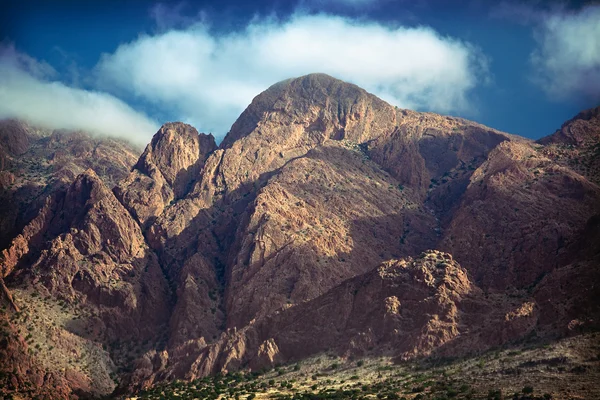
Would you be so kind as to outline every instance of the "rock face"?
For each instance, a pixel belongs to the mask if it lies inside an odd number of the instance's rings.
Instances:
[[[373,263],[413,254],[435,245],[435,240],[429,233],[436,228],[436,220],[426,209],[416,206],[419,197],[411,191],[399,190],[397,181],[358,151],[350,150],[336,142],[331,142],[309,151],[306,155],[286,164],[257,195],[248,224],[238,231],[236,249],[237,256],[231,263],[226,308],[228,327],[242,327],[252,319],[266,315],[285,305],[291,305],[315,298],[349,278],[373,269]]]
[[[67,392],[106,394],[115,387],[110,375],[122,378],[119,390],[133,390],[167,379],[189,379],[243,368],[260,369],[330,350],[348,358],[387,354],[399,360],[430,355],[451,356],[484,350],[527,337],[555,337],[595,328],[599,319],[598,290],[600,190],[593,168],[598,142],[598,109],[583,112],[553,135],[537,142],[504,133],[464,119],[398,109],[357,87],[319,73],[278,83],[256,97],[217,149],[214,138],[182,123],[167,123],[156,134],[139,159],[111,191],[98,165],[119,165],[107,150],[92,168],[69,178],[72,183],[51,189],[2,254],[2,276],[15,307],[31,302],[21,313],[45,310],[57,301],[64,305],[39,328],[42,335],[10,342],[11,354],[39,337],[52,337],[60,354],[83,348],[78,359],[98,360],[84,368],[79,363],[56,376]],[[59,361],[34,352],[26,358],[15,355],[13,363],[33,363],[31,370],[54,371]],[[32,139],[28,136],[0,149],[10,162],[28,151]],[[10,134],[20,138],[23,124],[13,123]],[[16,174],[0,175],[0,183],[10,185]],[[32,322],[13,317],[15,328]]]
[[[54,230],[63,220],[69,231],[60,232],[32,265],[29,273],[33,282],[39,281],[52,294],[67,301],[88,302],[107,314],[99,317],[106,322],[105,334],[111,339],[131,336],[142,341],[155,336],[157,326],[165,322],[167,314],[167,287],[156,257],[147,247],[139,227],[114,196],[93,171],[88,170],[77,178],[61,200],[49,224]]]
[[[528,145],[506,142],[499,145],[472,175],[461,203],[447,229],[441,244],[441,248],[452,253],[472,274],[476,281],[487,287],[506,289],[510,287],[525,288],[536,284],[544,275],[573,258],[568,250],[578,239],[581,231],[590,217],[600,211],[600,188],[577,173],[553,162]]]
[[[58,190],[63,190],[71,184],[77,175],[89,168],[94,169],[104,182],[111,187],[127,175],[139,156],[139,152],[125,142],[110,138],[101,139],[95,138],[82,132],[72,132],[57,130],[51,131],[34,127],[21,121],[3,120],[0,123],[0,201],[3,205],[0,209],[0,249],[5,249],[16,235],[37,215],[44,204],[48,195]]]
[[[139,226],[92,169],[87,170],[76,178],[67,191],[54,193],[40,213],[2,254],[3,264],[2,276],[31,289],[19,292],[20,304],[27,304],[20,314],[24,314],[23,324],[35,317],[37,337],[28,340],[40,340],[37,345],[40,352],[33,362],[36,368],[48,367],[54,354],[60,354],[66,359],[72,357],[87,364],[87,368],[70,366],[57,376],[68,383],[64,387],[84,393],[109,394],[115,386],[110,376],[117,369],[109,357],[95,348],[124,343],[155,343],[168,320],[169,290],[156,256],[147,246]],[[38,312],[50,298],[63,305],[58,316],[53,309],[40,321]],[[53,354],[42,352],[41,343]],[[94,364],[88,364],[91,357]]]
[[[543,154],[552,159],[559,164],[567,166],[585,177],[596,184],[600,184],[600,147],[598,144],[600,141],[600,106],[592,109],[586,110],[580,113],[572,119],[564,123],[562,127],[553,134],[543,138],[537,142],[545,146],[542,150]]]
[[[144,226],[160,215],[166,206],[187,194],[191,186],[197,178],[208,154],[217,149],[213,135],[198,134],[195,128],[183,123],[167,123],[159,130],[145,150],[129,176],[119,184],[115,191],[121,201],[138,220]]]
[[[531,333],[537,320],[536,302],[507,301],[502,297],[489,298],[469,280],[467,272],[449,254],[436,251],[427,251],[414,258],[387,261],[371,271],[347,280],[321,296],[293,307],[285,307],[264,318],[257,319],[240,330],[228,330],[218,341],[200,350],[197,343],[189,343],[180,349],[173,359],[169,359],[170,369],[158,368],[139,385],[143,387],[152,382],[177,376],[178,372],[185,372],[184,378],[192,380],[210,374],[231,372],[245,366],[258,370],[296,361],[320,352],[335,351],[346,357],[355,358],[377,355],[393,356],[400,360],[433,354],[440,355],[463,353],[501,344]],[[151,371],[155,354],[148,354],[141,363],[137,378],[145,367],[147,373]],[[481,344],[481,336],[486,336],[487,343]]]

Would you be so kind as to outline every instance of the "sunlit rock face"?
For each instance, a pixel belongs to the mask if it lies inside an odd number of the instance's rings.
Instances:
[[[126,145],[93,142],[104,151],[89,150],[84,134],[54,133],[49,140],[64,143],[73,171],[34,181],[44,190],[17,232],[9,234],[2,255],[2,273],[7,291],[29,316],[15,319],[9,306],[3,314],[13,332],[27,330],[34,311],[59,304],[38,323],[46,347],[73,363],[61,367],[30,348],[25,336],[11,341],[1,348],[9,358],[6,368],[17,368],[18,384],[37,381],[44,370],[55,375],[40,387],[57,384],[64,393],[108,394],[116,387],[110,376],[122,377],[119,392],[129,391],[168,379],[188,379],[246,368],[257,370],[332,350],[343,357],[390,356],[399,361],[432,355],[453,356],[484,350],[527,337],[556,337],[595,327],[600,313],[596,301],[600,250],[597,246],[600,190],[595,179],[593,150],[598,147],[598,109],[583,112],[553,135],[535,142],[463,119],[398,109],[357,87],[319,73],[277,83],[254,99],[217,148],[214,139],[181,122],[163,125],[136,162]],[[0,174],[3,195],[15,202],[24,197],[10,186],[29,180],[17,159],[37,160],[37,138],[27,126],[12,122],[0,148],[4,167]],[[7,213],[3,224],[12,225],[16,214]],[[81,161],[95,153],[94,163]]]

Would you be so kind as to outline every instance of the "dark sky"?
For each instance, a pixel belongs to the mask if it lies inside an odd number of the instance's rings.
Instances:
[[[184,30],[201,20],[207,21],[212,37],[244,31],[248,24],[257,18],[272,18],[283,22],[293,14],[339,16],[359,24],[375,23],[390,28],[427,26],[442,37],[466,43],[487,61],[487,71],[466,94],[470,107],[445,112],[472,119],[495,128],[533,138],[538,138],[551,133],[565,121],[584,109],[597,106],[600,98],[594,87],[587,87],[579,81],[552,91],[535,80],[545,72],[532,61],[532,54],[543,49],[544,43],[552,43],[552,39],[543,39],[544,27],[555,17],[561,21],[600,7],[591,2],[550,3],[546,2],[508,2],[492,6],[482,1],[453,2],[372,0],[302,1],[214,1],[184,2],[116,1],[39,1],[21,0],[2,2],[0,17],[1,34],[4,46],[12,46],[16,52],[52,66],[58,72],[43,80],[61,82],[66,86],[83,90],[104,91],[123,100],[134,109],[149,116],[158,122],[181,118],[196,119],[195,112],[168,105],[168,97],[162,93],[159,99],[132,89],[99,85],[93,75],[103,53],[112,54],[123,44],[136,41],[141,35],[158,36],[170,31]],[[592,59],[591,64],[570,66],[571,61],[557,58],[566,65],[559,73],[553,70],[550,79],[564,80],[565,69],[573,74],[588,74],[590,79],[600,78],[600,49],[593,25],[577,40],[587,42]],[[440,111],[429,103],[425,102],[418,107],[420,111]],[[564,46],[557,45],[548,51],[564,52]],[[273,77],[273,83],[280,79],[278,75]],[[201,92],[204,87],[196,87],[196,91]]]

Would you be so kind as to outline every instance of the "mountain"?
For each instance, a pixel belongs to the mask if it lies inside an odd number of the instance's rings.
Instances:
[[[71,132],[64,130],[50,130],[31,126],[22,121],[4,120],[0,122],[0,199],[5,206],[0,211],[0,247],[4,249],[10,242],[38,212],[47,195],[59,189],[63,189],[73,181],[77,175],[92,167],[110,188],[125,177],[139,156],[139,151],[124,141],[116,139],[98,139],[81,132]]]
[[[140,156],[123,142],[67,132],[42,133],[17,120],[0,125],[2,194],[13,207],[0,216],[0,223],[9,228],[2,253],[3,327],[0,352],[5,360],[0,377],[5,389],[58,398],[132,392],[167,380],[190,379],[246,369],[259,371],[331,351],[345,359],[386,356],[398,362],[426,357],[451,357],[477,353],[526,340],[546,341],[598,329],[600,310],[600,189],[595,168],[599,121],[598,109],[584,111],[554,134],[536,142],[459,118],[397,109],[356,86],[319,73],[277,83],[256,97],[234,124],[222,143],[184,123],[165,123]],[[68,173],[48,167],[48,158],[57,153],[67,158]],[[27,185],[34,186],[38,200],[22,193]],[[60,152],[49,138],[60,136]]]

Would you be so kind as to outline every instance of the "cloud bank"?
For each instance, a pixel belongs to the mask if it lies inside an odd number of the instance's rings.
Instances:
[[[582,97],[596,101],[600,100],[600,5],[586,7],[576,12],[559,11],[543,14],[535,33],[535,38],[539,47],[532,53],[532,62],[536,72],[535,80],[549,95],[560,99],[574,97]]]
[[[330,15],[296,15],[285,21],[268,18],[258,18],[236,32],[217,35],[203,21],[183,29],[171,30],[153,35],[143,35],[130,43],[122,44],[113,54],[104,54],[95,69],[100,87],[149,102],[206,132],[213,132],[221,139],[237,117],[256,95],[277,81],[314,72],[322,72],[359,85],[400,107],[445,112],[464,112],[470,108],[468,93],[487,76],[486,60],[482,53],[468,43],[441,35],[429,27],[390,27],[371,22],[362,22]]]
[[[33,124],[52,129],[62,128],[66,129],[81,130],[94,134],[126,138],[137,144],[146,144],[159,125],[143,114],[136,111],[122,101],[107,93],[73,88],[52,79],[57,75],[53,68],[47,64],[15,51],[14,47],[5,45],[0,48],[0,118],[15,118],[25,120]]]

